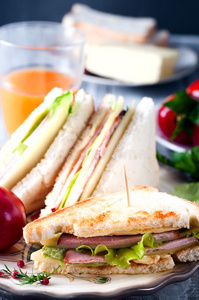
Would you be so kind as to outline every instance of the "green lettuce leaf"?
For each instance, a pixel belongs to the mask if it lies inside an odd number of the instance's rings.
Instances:
[[[53,246],[44,246],[42,249],[42,254],[44,258],[49,257],[51,257],[59,260],[62,267],[64,264],[64,257],[67,250],[66,249]]]
[[[187,235],[187,237],[193,237],[191,236],[196,237],[199,239],[199,232],[188,232]]]
[[[68,105],[67,110],[69,115],[72,111],[72,107],[73,93],[71,91],[67,91],[67,92],[60,96],[56,98],[55,99],[51,104],[49,107],[50,115],[50,120],[56,112],[63,103],[66,103]]]
[[[107,246],[103,244],[98,245],[94,250],[90,247],[86,245],[83,245],[75,249],[77,250],[75,251],[82,252],[85,250],[90,250],[93,256],[94,256],[101,253],[106,253],[104,256],[106,261],[111,265],[116,265],[120,267],[121,268],[125,268],[129,266],[130,265],[130,261],[134,259],[138,259],[139,260],[143,258],[145,254],[145,246],[153,248],[157,248],[157,246],[163,243],[154,243],[154,241],[153,236],[149,233],[147,233],[143,235],[141,240],[138,244],[131,247],[118,249],[111,249],[107,248]]]
[[[71,190],[75,183],[78,177],[81,170],[81,168],[74,176],[70,183],[70,184],[64,197],[63,198],[63,199],[59,208],[59,209],[64,208],[66,202]]]
[[[20,155],[25,151],[28,146],[24,144],[22,143],[24,142],[20,142],[17,147],[13,150],[13,153],[17,151],[19,154]]]
[[[199,182],[191,182],[193,183],[189,183],[181,184],[176,186],[173,191],[173,195],[175,195],[181,198],[184,198],[190,201],[191,201],[195,202],[199,204]]]
[[[46,117],[49,113],[49,120],[51,119],[56,112],[60,107],[63,103],[67,113],[67,114],[71,113],[72,109],[73,92],[69,91],[64,94],[54,99],[54,100],[49,107],[38,116],[36,118],[34,123],[23,138],[18,145],[12,152],[18,151],[18,152],[21,156],[28,146],[27,147],[24,143],[38,127],[41,123]]]

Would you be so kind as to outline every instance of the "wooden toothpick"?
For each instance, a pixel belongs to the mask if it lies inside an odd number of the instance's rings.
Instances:
[[[128,182],[127,178],[125,164],[124,166],[124,171],[125,185],[126,189],[127,201],[127,205],[130,206],[130,200],[129,191]]]

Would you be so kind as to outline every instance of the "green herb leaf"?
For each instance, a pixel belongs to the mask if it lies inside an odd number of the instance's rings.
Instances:
[[[159,161],[167,165],[174,167],[174,165],[173,161],[164,156],[158,151],[156,151],[156,156],[158,160]]]
[[[195,107],[194,108],[187,116],[188,119],[194,123],[197,123],[195,124],[199,125],[199,103],[196,103]]]
[[[173,133],[172,134],[172,135],[169,140],[171,141],[175,139],[182,130],[185,129],[186,121],[186,117],[184,116],[185,117],[181,117],[177,122],[176,128],[175,129]]]
[[[193,175],[194,177],[199,179],[199,146],[192,148],[192,150],[190,151],[186,151],[182,153],[173,152],[172,155],[172,156],[174,163],[174,167],[178,169],[189,173]]]
[[[193,109],[197,102],[190,97],[186,92],[185,90],[181,92],[177,92],[175,95],[175,98],[171,100],[164,103],[163,105],[170,108],[173,111],[177,114],[180,115],[182,114],[186,114]]]
[[[173,195],[175,195],[181,198],[184,198],[190,201],[191,201],[195,202],[199,204],[199,182],[193,182],[191,183],[187,183],[179,185],[178,185],[174,188]]]
[[[45,272],[45,271],[34,274],[32,269],[32,273],[30,275],[26,272],[23,272],[21,269],[17,270],[15,269],[13,270],[17,272],[14,278],[19,280],[21,285],[30,284],[36,283],[37,282],[42,284],[43,279],[47,278],[48,279],[52,278],[50,276],[56,272],[60,267],[59,265],[53,272],[49,273]],[[12,274],[12,271],[5,265],[4,264],[5,269],[0,270],[3,274],[0,276],[6,278],[10,278]]]

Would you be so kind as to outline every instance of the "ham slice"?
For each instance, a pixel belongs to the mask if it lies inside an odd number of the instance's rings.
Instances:
[[[78,264],[85,263],[107,263],[107,262],[104,257],[105,256],[97,255],[93,256],[89,253],[81,253],[76,251],[76,250],[71,249],[67,251],[64,258],[64,262],[65,264],[70,263],[80,263]]]
[[[145,255],[155,255],[159,253],[160,251],[164,251],[164,253],[174,253],[180,248],[185,248],[193,245],[197,243],[198,243],[198,239],[195,237],[191,237],[187,238],[183,238],[175,240],[165,243],[161,245],[157,248],[156,249],[147,247],[146,250]],[[92,256],[90,252],[82,253],[83,252],[78,252],[74,249],[69,249],[66,253],[64,258],[64,262],[65,264],[72,263],[72,264],[76,263],[80,264],[97,263],[106,263],[106,261],[103,255],[98,255]],[[77,238],[80,240],[84,239],[86,240],[88,238]],[[113,242],[116,238],[115,235],[114,237],[111,241]],[[120,239],[124,238],[124,237],[120,237]],[[128,237],[126,236],[125,236],[126,239]],[[97,237],[98,239],[99,241],[99,237]],[[101,239],[104,237],[100,237]],[[72,243],[72,239],[71,237],[71,241]],[[96,238],[92,238],[92,240],[94,239]],[[157,234],[160,235],[162,234]],[[134,236],[137,237],[139,236]],[[158,253],[153,253],[156,252]]]
[[[146,249],[146,253],[147,255],[154,254],[154,253],[157,254],[161,251],[167,251],[167,253],[173,253],[180,249],[182,249],[193,245],[198,243],[198,238],[194,237],[190,237],[188,238],[182,238],[165,243],[157,247],[156,249],[152,248],[148,248]]]
[[[104,244],[109,248],[126,248],[138,243],[141,239],[143,235],[127,236],[102,236],[85,238],[81,237],[77,237],[73,235],[63,233],[59,239],[58,244],[60,246],[69,249],[76,248],[81,245],[87,245],[93,248],[100,244]],[[179,233],[179,231],[169,231],[171,232],[167,232],[154,234],[153,233],[154,241],[169,241],[173,240],[178,239],[180,238]]]

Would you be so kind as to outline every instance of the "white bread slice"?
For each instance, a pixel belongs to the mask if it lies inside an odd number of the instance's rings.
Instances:
[[[171,256],[170,255],[166,255],[161,257],[160,258],[156,263],[152,264],[145,264],[133,263],[132,261],[131,265],[126,268],[120,268],[117,266],[109,266],[111,265],[97,267],[93,267],[73,265],[66,265],[61,268],[60,268],[54,273],[58,274],[67,275],[68,273],[73,274],[86,274],[101,275],[124,274],[147,274],[159,272],[168,270],[173,268],[174,266],[174,262]],[[34,267],[40,270],[41,271],[45,271],[49,273],[53,272],[59,265],[59,261],[58,263],[49,263],[34,261]]]
[[[26,209],[26,213],[29,213],[42,207],[43,207],[45,197],[51,189],[54,183],[56,177],[66,157],[76,141],[82,131],[85,127],[94,109],[93,105],[93,101],[91,95],[87,94],[81,89],[75,96],[75,107],[74,105],[73,113],[69,115],[65,123],[62,128],[58,133],[54,140],[41,160],[27,175],[12,188],[12,191],[21,199],[24,204]]]
[[[88,143],[98,127],[111,108],[112,101],[116,99],[114,95],[108,94],[104,98],[101,104],[96,111],[92,116],[88,123],[86,129],[82,133],[79,138],[77,142],[71,151],[64,164],[56,179],[56,182],[51,192],[47,196],[45,201],[45,205],[46,205],[45,209],[41,211],[41,217],[51,212],[51,208],[54,208],[63,186],[67,177],[70,173],[75,163],[79,157],[82,151]]]
[[[163,47],[167,47],[169,42],[170,34],[168,30],[160,30],[158,31],[157,31],[151,36],[147,42],[147,44],[150,44]]]
[[[159,169],[156,157],[155,132],[155,105],[151,98],[143,98],[136,108],[135,113],[132,119],[120,141],[112,155],[112,156],[103,173],[100,180],[93,193],[93,196],[97,196],[110,193],[123,191],[125,189],[124,176],[122,175],[124,172],[124,166],[125,164],[129,186],[138,185],[146,185],[156,187],[158,186],[159,173]]]
[[[102,41],[133,42],[143,43],[147,41],[148,37],[154,32],[156,25],[155,19],[151,18],[146,18],[126,17],[100,12],[96,10],[92,9],[88,6],[81,4],[76,4],[72,6],[71,12],[65,15],[63,19],[63,23],[74,26],[78,28],[83,31],[86,35],[86,41],[90,43],[99,43]]]
[[[24,237],[27,243],[32,243],[51,238],[58,232],[62,232],[72,234],[79,237],[118,235],[132,235],[148,233],[155,233],[173,230],[181,228],[199,227],[199,205],[180,198],[159,192],[155,188],[140,186],[130,188],[130,206],[128,206],[127,200],[125,192],[121,193],[111,194],[99,197],[87,199],[72,206],[60,210],[47,216],[29,223],[24,229]]]
[[[195,245],[195,246],[190,247],[179,251],[175,253],[175,260],[176,258],[178,262],[185,262],[198,261],[199,259],[199,245]]]

